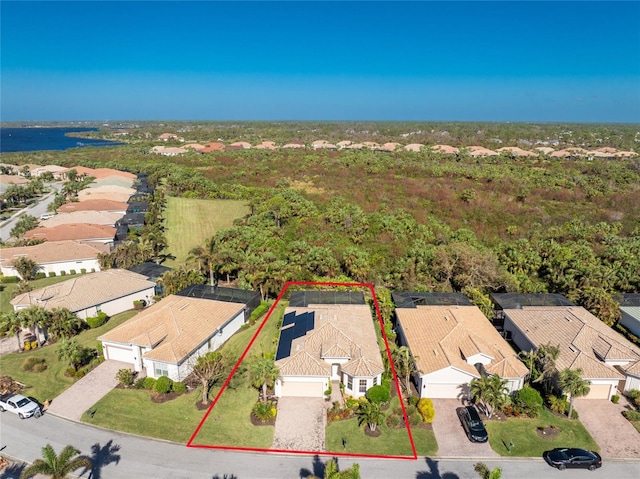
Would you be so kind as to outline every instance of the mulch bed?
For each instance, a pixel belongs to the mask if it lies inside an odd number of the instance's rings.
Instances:
[[[366,425],[364,429],[365,436],[366,435],[370,437],[378,437],[382,434],[380,429],[378,427],[375,431],[371,431],[368,425]]]
[[[560,432],[560,428],[553,426],[549,426],[545,427],[540,427],[536,428],[536,433],[537,431],[538,436],[546,440],[551,440],[555,439]]]
[[[197,401],[195,404],[196,409],[201,411],[209,408],[211,404],[209,401],[209,403],[205,403],[201,401]]]
[[[155,403],[162,403],[173,400],[174,399],[180,396],[181,394],[173,392],[167,393],[166,394],[158,393],[154,391],[153,390],[150,394],[151,401]]]
[[[264,422],[260,420],[252,413],[251,412],[250,417],[251,423],[255,426],[274,426],[276,422],[276,417],[274,417],[269,420],[265,422]]]

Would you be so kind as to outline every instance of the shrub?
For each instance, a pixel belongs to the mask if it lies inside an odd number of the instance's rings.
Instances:
[[[560,414],[565,414],[568,406],[568,402],[565,396],[561,397],[558,397],[554,395],[550,395],[547,400],[548,400],[549,408],[553,411]]]
[[[268,311],[271,305],[270,303],[266,302],[261,302],[254,310],[251,314],[248,324],[253,325],[258,318]]]
[[[253,408],[252,412],[255,417],[262,422],[266,422],[270,420],[276,416],[277,411],[275,405],[274,401],[261,402],[263,401],[258,401]]]
[[[170,392],[172,384],[172,380],[166,376],[162,376],[157,379],[153,388],[155,392],[162,394],[166,394]]]
[[[145,377],[143,381],[143,385],[144,389],[149,390],[150,390],[154,389],[156,381],[156,379],[151,377]]]
[[[435,411],[433,403],[431,399],[423,398],[418,401],[417,408],[419,413],[425,423],[431,423],[435,416]]]
[[[613,396],[612,394],[611,400],[614,404],[618,404],[620,397],[619,395],[615,394]]]
[[[87,271],[86,268],[81,268],[81,274],[86,274]]]
[[[16,276],[6,276],[1,278],[1,282],[5,284],[14,283],[19,283],[20,281],[20,279]]]
[[[418,396],[409,396],[407,400],[408,405],[413,406],[417,406],[418,403],[420,399]]]
[[[387,427],[392,428],[397,428],[401,426],[402,422],[402,421],[401,417],[395,414],[391,414],[393,415],[388,416],[386,420],[386,423]]]
[[[513,406],[521,413],[533,418],[538,417],[541,411],[543,403],[543,400],[539,392],[531,387],[526,386],[523,388],[515,392],[513,396]]]
[[[66,276],[66,271],[62,270],[60,272],[61,277],[62,276]]]
[[[134,388],[137,389],[144,389],[144,383],[146,378],[139,378],[135,381],[134,386]]]
[[[97,312],[99,313],[95,316],[86,318],[86,321],[90,328],[96,328],[106,323],[109,318],[108,317],[106,313],[102,312]]]
[[[71,275],[76,275],[76,271],[75,269],[71,269],[69,273]]]
[[[35,274],[34,279],[41,279],[46,278],[46,273],[44,272],[39,272]]]
[[[133,379],[134,377],[133,372],[129,369],[120,369],[116,374],[116,378],[121,386],[130,387],[133,383]]]
[[[56,272],[50,272],[49,275],[49,277],[55,277],[57,276]]]
[[[345,404],[348,409],[354,410],[358,408],[359,402],[358,400],[352,397],[348,397],[346,400]]]
[[[44,371],[47,367],[46,360],[43,358],[31,357],[27,357],[23,362],[21,366],[21,370],[28,372],[39,372]]]
[[[176,393],[181,394],[185,393],[187,389],[185,383],[180,381],[172,383],[172,391]]]
[[[142,300],[134,300],[133,302],[133,306],[134,310],[140,310],[144,308],[145,302]]]
[[[30,342],[31,348],[32,350],[37,348],[38,346],[38,342],[36,341],[32,341]]]
[[[25,351],[29,351],[31,348],[31,342],[27,341],[26,343],[25,341],[23,348]]]
[[[630,410],[624,410],[622,414],[627,420],[632,421],[640,421],[640,411]]]
[[[390,399],[390,388],[383,385],[377,385],[372,387],[366,392],[366,396],[369,401],[373,403],[387,403]]]

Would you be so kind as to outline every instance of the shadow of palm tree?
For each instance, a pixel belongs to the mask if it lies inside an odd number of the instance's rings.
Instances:
[[[427,466],[429,467],[429,471],[419,471],[416,475],[416,479],[460,479],[458,475],[450,472],[446,472],[441,474],[439,470],[439,463],[427,457],[426,460]]]
[[[325,471],[325,465],[320,459],[319,455],[314,455],[312,466],[312,470],[304,468],[300,469],[299,476],[302,478],[316,477],[320,478],[324,477]]]
[[[113,445],[113,440],[109,440],[102,448],[99,443],[94,444],[91,448],[92,453],[90,457],[92,464],[92,468],[89,477],[91,479],[101,479],[101,472],[102,468],[112,463],[119,463],[121,456],[117,454],[120,449],[120,445]]]
[[[213,476],[212,479],[238,479],[238,476],[236,476],[233,474],[229,475],[225,474],[221,476],[217,474]]]
[[[26,466],[24,463],[12,463],[4,468],[0,473],[0,479],[14,479],[19,478]]]

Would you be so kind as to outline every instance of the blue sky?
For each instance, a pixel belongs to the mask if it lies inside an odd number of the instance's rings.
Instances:
[[[640,2],[536,2],[532,1],[468,2],[180,2],[158,1],[136,2],[37,2],[1,0],[0,5],[1,32],[0,81],[1,121],[107,120],[391,120],[640,122]]]

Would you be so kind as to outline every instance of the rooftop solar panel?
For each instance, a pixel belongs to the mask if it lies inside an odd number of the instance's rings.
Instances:
[[[291,348],[294,337],[294,328],[288,328],[281,331],[278,346],[275,359],[277,360],[285,358],[290,356],[291,352]]]
[[[283,329],[286,326],[294,323],[296,319],[296,315],[295,312],[291,312],[284,315],[282,325]]]
[[[295,320],[294,327],[294,338],[298,338],[303,336],[307,333],[306,325],[308,313],[304,313],[297,316]]]

